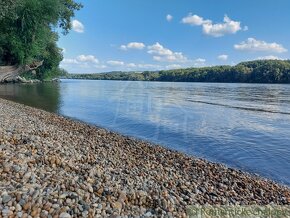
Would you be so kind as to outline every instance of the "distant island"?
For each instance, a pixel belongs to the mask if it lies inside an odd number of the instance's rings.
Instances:
[[[67,74],[61,78],[72,79],[104,80],[114,80],[137,81],[156,81],[179,82],[210,82],[233,83],[290,83],[290,60],[256,60],[252,61],[242,62],[234,66],[228,66],[228,65],[208,67],[179,69],[155,71],[133,72],[120,72],[122,71],[105,73],[83,74]]]

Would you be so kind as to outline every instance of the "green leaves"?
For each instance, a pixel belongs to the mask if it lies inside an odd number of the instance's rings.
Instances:
[[[71,0],[0,0],[0,64],[10,65],[19,64],[28,64],[38,60],[45,60],[42,70],[44,74],[48,71],[57,69],[59,64],[62,59],[62,54],[56,43],[58,39],[58,35],[54,31],[54,29],[60,28],[64,34],[67,34],[71,27],[71,19],[74,15],[75,11],[80,9],[82,5]]]

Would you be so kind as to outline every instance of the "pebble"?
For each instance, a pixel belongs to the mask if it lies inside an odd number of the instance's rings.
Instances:
[[[4,204],[9,202],[11,200],[11,196],[9,195],[5,195],[7,194],[3,195],[2,196],[2,201]]]
[[[22,209],[23,208],[19,205],[21,204],[16,204],[16,211],[21,211]]]
[[[59,217],[60,218],[71,218],[71,215],[65,212],[64,212],[60,214]]]
[[[155,145],[75,121],[36,109],[0,99],[0,217],[19,217],[23,218],[46,217],[50,218],[95,217],[186,217],[186,208],[190,205],[198,204],[221,205],[241,204],[246,205],[266,205],[271,204],[290,205],[290,188],[268,180],[218,164],[212,163]]]

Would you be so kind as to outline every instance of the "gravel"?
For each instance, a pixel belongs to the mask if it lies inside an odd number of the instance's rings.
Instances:
[[[276,204],[281,205],[290,205],[290,189],[269,180],[221,165],[190,156],[142,141],[127,137],[102,129],[37,109],[0,99],[0,217],[90,217],[186,217],[186,206],[191,205],[251,205],[255,204],[260,205]]]

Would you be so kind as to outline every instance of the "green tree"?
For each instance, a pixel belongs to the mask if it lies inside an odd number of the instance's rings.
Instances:
[[[37,61],[43,61],[44,66],[41,68],[43,75],[39,74],[40,78],[44,78],[46,73],[57,70],[59,63],[62,59],[61,50],[57,46],[58,35],[57,30],[63,31],[61,32],[66,35],[71,28],[71,19],[74,15],[75,11],[80,9],[82,5],[71,0],[0,0],[0,27],[0,64],[5,65],[27,65],[32,64]]]

